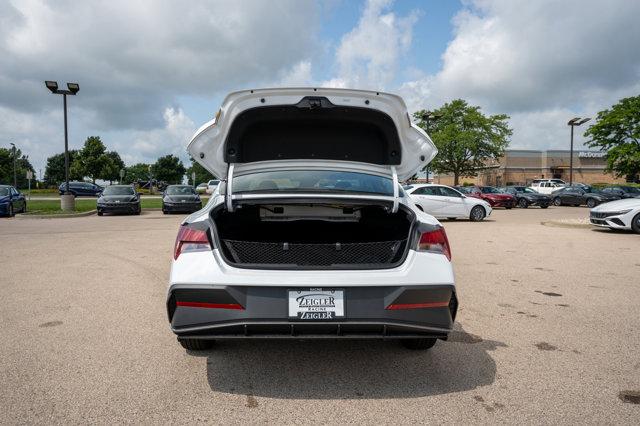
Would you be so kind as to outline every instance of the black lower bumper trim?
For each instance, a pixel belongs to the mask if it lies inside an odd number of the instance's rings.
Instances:
[[[264,322],[260,321],[224,324],[216,324],[209,327],[205,326],[197,330],[192,329],[187,331],[173,330],[180,338],[211,339],[244,339],[248,338],[259,339],[393,339],[416,338],[437,338],[446,340],[449,330],[440,328],[389,322],[374,322],[370,321],[360,322],[356,321],[336,322]]]

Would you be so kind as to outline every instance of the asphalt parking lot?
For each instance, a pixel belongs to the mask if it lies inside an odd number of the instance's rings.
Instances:
[[[0,286],[2,299],[0,339],[0,407],[3,423],[153,423],[201,421],[215,423],[356,423],[467,422],[637,424],[640,418],[640,405],[622,401],[640,399],[624,392],[640,392],[640,235],[602,230],[543,226],[540,221],[587,217],[588,208],[496,210],[485,223],[445,222],[452,248],[460,300],[457,328],[449,342],[439,342],[430,352],[410,352],[394,342],[233,341],[220,343],[212,352],[186,353],[177,343],[168,326],[164,303],[172,249],[180,216],[164,216],[159,212],[144,212],[141,216],[89,217],[69,219],[0,220]]]

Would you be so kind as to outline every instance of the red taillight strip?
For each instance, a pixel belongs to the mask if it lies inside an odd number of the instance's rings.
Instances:
[[[416,303],[402,304],[392,304],[386,307],[387,310],[393,310],[412,309],[427,308],[431,308],[448,307],[450,301],[441,301],[437,302]]]
[[[211,303],[197,302],[177,301],[176,304],[177,306],[188,307],[206,308],[219,309],[227,309],[240,310],[244,310],[244,307],[239,304],[233,304]]]

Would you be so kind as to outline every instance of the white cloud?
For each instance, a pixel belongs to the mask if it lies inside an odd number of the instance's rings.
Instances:
[[[50,111],[60,111],[61,97],[49,94],[44,87],[43,80],[79,81],[81,89],[77,97],[70,100],[70,117],[77,131],[71,132],[72,139],[85,137],[91,134],[105,135],[111,132],[163,130],[165,125],[164,109],[188,97],[215,97],[234,90],[275,80],[313,53],[317,47],[316,33],[319,24],[320,8],[313,2],[294,0],[246,0],[190,1],[186,3],[158,0],[81,1],[12,0],[0,3],[0,105],[11,114],[26,114],[33,125],[16,134],[18,144],[30,140],[48,154],[51,139],[59,140],[57,133],[41,133],[35,119],[47,117]],[[125,146],[123,154],[136,158],[131,146]],[[0,123],[0,137],[6,137],[4,126]],[[52,128],[61,129],[61,121],[55,121]]]
[[[393,2],[389,0],[369,0],[366,5],[357,25],[353,30],[343,36],[336,53],[337,76],[321,84],[326,87],[340,87],[363,88],[377,90],[383,89],[393,82],[401,56],[408,51],[412,40],[412,29],[418,18],[419,12],[413,12],[406,16],[402,17],[388,11]]]
[[[577,115],[591,116],[625,96],[637,95],[640,91],[640,27],[636,22],[640,12],[640,3],[623,0],[612,0],[605,3],[584,0],[516,2],[508,0],[478,0],[468,4],[454,19],[454,37],[442,56],[443,66],[439,73],[403,84],[400,91],[414,108],[425,107],[434,108],[454,98],[463,98],[491,113],[506,113],[512,116],[511,124],[514,128],[512,147],[566,147],[568,139],[567,119]]]

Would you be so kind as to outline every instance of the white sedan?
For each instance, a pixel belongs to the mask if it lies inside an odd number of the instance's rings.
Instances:
[[[601,204],[590,210],[590,221],[593,225],[615,229],[631,230],[636,233],[640,234],[640,198],[629,198]]]
[[[406,191],[419,209],[437,218],[446,218],[450,219],[457,218],[469,219],[472,221],[480,221],[491,214],[492,210],[491,206],[486,201],[476,198],[466,196],[453,188],[444,185],[430,184],[413,184],[405,187]]]

